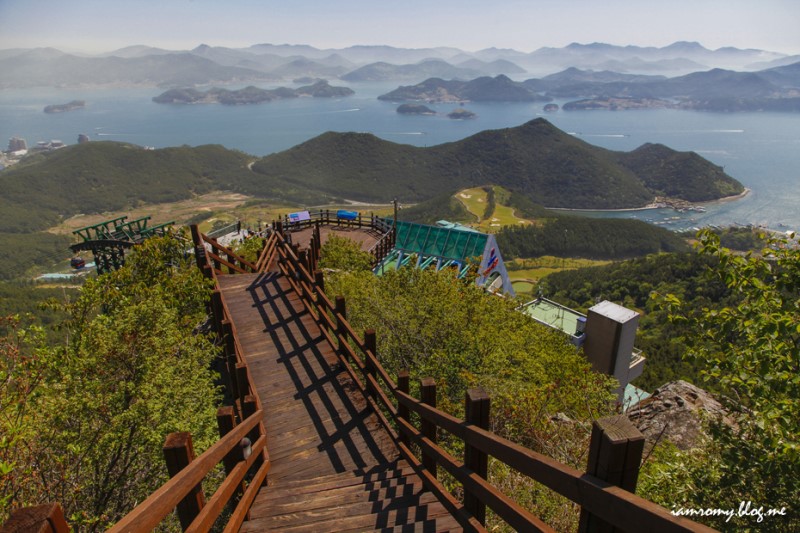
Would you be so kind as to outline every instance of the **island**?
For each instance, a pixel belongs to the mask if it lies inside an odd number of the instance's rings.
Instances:
[[[411,115],[434,115],[437,113],[435,111],[422,104],[403,104],[398,107],[396,111],[398,114]]]
[[[463,108],[458,108],[453,111],[447,115],[449,118],[458,120],[467,119],[472,119],[477,116],[475,113]]]
[[[600,97],[569,102],[563,105],[563,110],[567,111],[584,110],[609,110],[614,111],[619,110],[642,109],[664,109],[678,107],[673,103],[666,100],[651,98],[604,97]]]
[[[64,104],[54,104],[48,105],[44,108],[44,112],[50,114],[66,112],[84,108],[86,104],[84,100],[74,100]]]
[[[276,100],[303,97],[323,98],[344,97],[355,94],[351,88],[331,86],[326,80],[320,80],[313,84],[295,89],[280,87],[276,89],[262,89],[254,86],[250,86],[237,90],[230,90],[222,88],[212,88],[206,91],[200,91],[193,88],[171,89],[151,99],[156,103],[167,104],[202,104],[217,103],[225,105],[237,105],[256,104]]]
[[[503,75],[499,75],[493,78],[486,76],[467,81],[430,78],[416,85],[410,86],[402,86],[386,94],[379,96],[378,100],[403,101],[412,101],[434,103],[447,103],[473,101],[498,102],[548,102],[553,99],[548,96],[542,95],[520,82],[516,82]]]
[[[558,104],[553,103],[549,103],[544,106],[543,111],[549,113],[558,112],[559,108]]]

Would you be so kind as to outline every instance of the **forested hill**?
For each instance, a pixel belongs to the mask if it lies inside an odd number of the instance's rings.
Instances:
[[[541,118],[514,128],[484,131],[460,141],[424,148],[387,142],[367,133],[326,133],[293,148],[261,159],[216,145],[148,150],[122,143],[92,142],[30,157],[0,175],[0,232],[23,233],[46,229],[63,217],[128,208],[141,202],[154,203],[173,201],[215,190],[229,190],[260,197],[310,204],[337,198],[385,201],[394,197],[406,202],[418,202],[473,186],[496,184],[537,204],[550,207],[615,208],[643,206],[659,194],[695,201],[712,199],[739,193],[743,186],[697,154],[677,152],[661,145],[645,145],[628,154],[595,147],[563,132]]]
[[[744,189],[739,182],[724,173],[722,169],[693,153],[680,153],[661,145],[645,145],[630,153],[616,152],[593,146],[562,131],[543,119],[536,119],[518,127],[481,132],[460,141],[422,148],[385,141],[369,134],[328,132],[286,151],[266,157],[252,167],[272,186],[288,182],[294,187],[306,188],[345,198],[367,201],[396,197],[406,201],[419,201],[468,187],[495,184],[549,207],[566,207],[595,209],[641,207],[662,194],[692,201],[715,199],[739,193]]]

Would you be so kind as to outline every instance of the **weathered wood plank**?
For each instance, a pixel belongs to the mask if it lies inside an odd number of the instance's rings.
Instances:
[[[395,444],[346,372],[342,371],[335,351],[286,279],[278,274],[220,276],[219,281],[228,318],[233,324],[241,357],[246,361],[250,378],[263,408],[271,466],[267,487],[262,488],[250,510],[250,520],[243,524],[241,531],[326,531],[346,530],[361,531],[378,528],[429,531],[459,530],[458,524],[432,494],[424,491],[421,480],[407,463],[398,460],[399,454]]]

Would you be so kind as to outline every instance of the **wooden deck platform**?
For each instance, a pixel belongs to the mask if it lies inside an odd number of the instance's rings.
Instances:
[[[277,273],[219,276],[218,281],[264,410],[271,466],[267,486],[262,488],[241,531],[245,532],[268,531],[461,531],[459,524],[431,494],[424,491],[420,479],[406,463],[399,459],[396,447],[346,373],[339,366],[336,354],[283,276]]]

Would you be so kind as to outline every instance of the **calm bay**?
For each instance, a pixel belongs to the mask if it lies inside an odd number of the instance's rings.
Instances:
[[[0,91],[0,141],[15,136],[25,138],[31,147],[38,141],[60,140],[72,145],[81,133],[89,135],[92,141],[113,140],[160,148],[168,146],[218,144],[259,156],[285,150],[327,131],[351,131],[371,133],[390,141],[418,146],[429,146],[458,140],[483,130],[512,127],[542,116],[561,129],[589,143],[613,150],[629,151],[645,143],[661,143],[680,151],[694,151],[720,166],[752,191],[745,197],[736,201],[705,204],[706,212],[678,213],[670,209],[585,213],[591,216],[635,217],[676,230],[713,225],[752,224],[780,231],[800,230],[800,114],[764,113],[716,113],[670,110],[582,111],[543,113],[540,103],[469,103],[464,106],[478,115],[474,120],[451,120],[443,115],[457,107],[453,104],[429,104],[440,116],[405,116],[396,114],[397,103],[379,101],[376,97],[396,87],[396,83],[346,84],[357,92],[354,96],[338,99],[301,98],[248,106],[196,105],[161,105],[150,99],[163,91],[156,88],[92,89],[33,89]],[[86,108],[58,114],[44,114],[43,106],[85,99]]]

